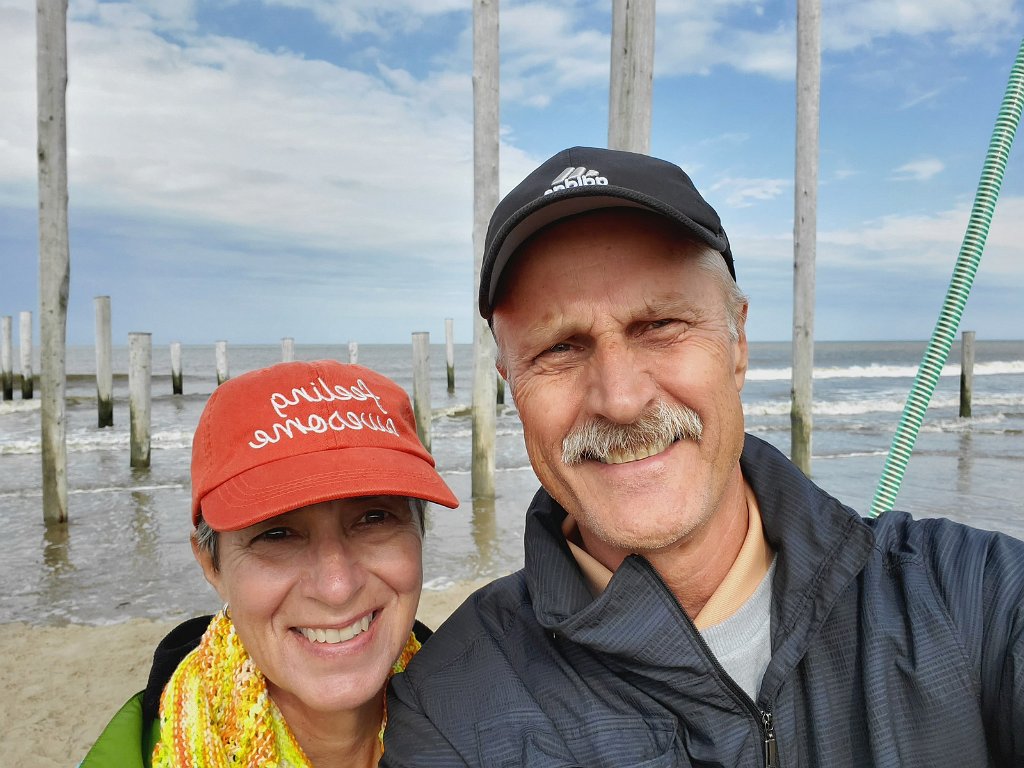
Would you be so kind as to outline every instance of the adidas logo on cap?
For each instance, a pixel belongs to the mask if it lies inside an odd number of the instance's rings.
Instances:
[[[546,195],[558,190],[580,186],[601,185],[608,185],[608,179],[595,170],[589,170],[584,167],[575,167],[569,166],[552,181],[551,187],[543,193]]]

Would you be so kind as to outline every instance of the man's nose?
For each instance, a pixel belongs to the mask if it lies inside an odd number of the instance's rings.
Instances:
[[[633,422],[657,401],[657,388],[653,374],[646,362],[645,358],[624,341],[616,341],[597,344],[589,361],[586,397],[589,415],[602,417],[613,423],[627,424]]]

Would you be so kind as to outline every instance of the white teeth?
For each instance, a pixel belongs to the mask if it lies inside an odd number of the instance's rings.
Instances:
[[[669,447],[675,441],[663,441],[658,443],[653,444],[645,449],[630,452],[611,450],[601,459],[603,463],[610,464],[622,464],[646,458],[660,453]]]
[[[367,630],[373,618],[373,614],[369,614],[354,622],[351,626],[341,629],[330,628],[326,629],[301,627],[297,630],[311,642],[335,644],[350,640],[359,634]]]

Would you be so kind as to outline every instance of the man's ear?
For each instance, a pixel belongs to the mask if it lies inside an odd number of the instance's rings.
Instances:
[[[737,330],[738,338],[736,342],[736,364],[734,373],[737,390],[741,391],[745,382],[745,376],[748,369],[749,359],[749,354],[747,338],[745,332],[745,325],[749,306],[748,302],[744,302],[742,309],[737,320]]]
[[[222,590],[221,577],[220,572],[214,563],[211,552],[207,549],[200,547],[194,535],[191,535],[190,541],[194,557],[201,567],[207,581],[217,592],[221,599],[225,602],[229,602],[228,598]]]

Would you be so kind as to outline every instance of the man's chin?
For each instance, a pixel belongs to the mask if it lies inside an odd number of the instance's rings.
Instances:
[[[674,546],[687,536],[689,532],[688,528],[676,524],[667,529],[660,526],[635,526],[636,519],[617,523],[615,519],[599,514],[584,513],[576,519],[585,540],[596,541],[606,548],[612,549],[623,554],[655,552]]]

